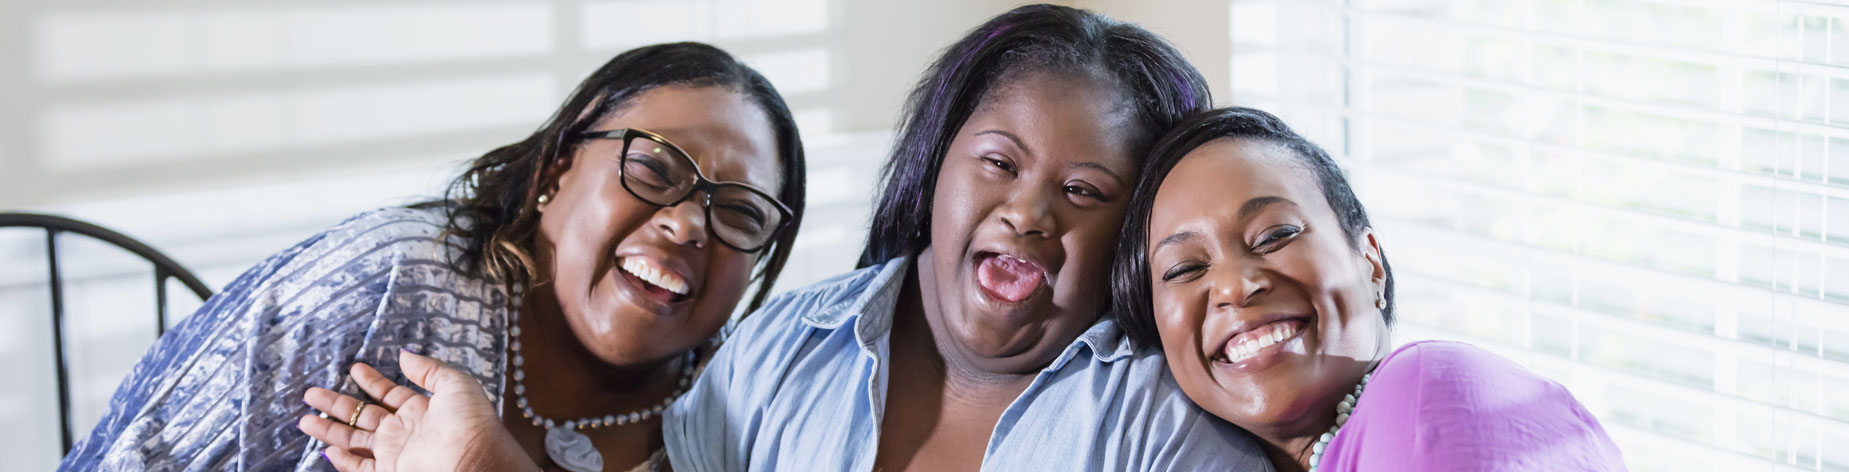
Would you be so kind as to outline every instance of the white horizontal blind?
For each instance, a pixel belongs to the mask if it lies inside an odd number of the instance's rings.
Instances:
[[[1783,0],[1234,0],[1231,5],[1233,102],[1275,111],[1342,161],[1368,204],[1400,283],[1400,341],[1431,338],[1463,340],[1495,350],[1565,384],[1603,422],[1634,470],[1849,470],[1849,2]]]

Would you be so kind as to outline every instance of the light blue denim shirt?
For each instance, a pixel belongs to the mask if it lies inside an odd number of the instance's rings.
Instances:
[[[890,327],[910,259],[897,259],[776,296],[742,323],[687,393],[669,409],[663,423],[666,446],[672,468],[681,471],[871,471],[886,402]],[[1134,471],[1164,470],[1269,471],[1271,467],[1248,434],[1194,406],[1182,393],[1155,349],[1138,350],[1107,316],[1063,350],[1001,416],[988,441],[982,469],[989,471],[1057,470]]]

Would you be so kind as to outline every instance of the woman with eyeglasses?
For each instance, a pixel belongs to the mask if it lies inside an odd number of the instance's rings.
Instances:
[[[478,157],[441,201],[362,213],[270,258],[243,274],[157,343],[120,385],[102,422],[65,458],[60,470],[324,470],[323,445],[304,434],[337,425],[375,431],[406,397],[358,401],[371,386],[405,381],[396,362],[401,351],[421,353],[454,367],[480,385],[477,413],[504,426],[511,446],[546,468],[576,471],[625,470],[662,462],[661,412],[687,389],[737,305],[751,292],[748,309],[762,304],[788,256],[803,210],[804,156],[797,130],[786,103],[764,77],[717,48],[695,42],[641,47],[618,55],[582,82],[560,110],[531,136]],[[332,459],[362,460],[374,452],[342,440],[324,452]],[[458,437],[452,445],[465,453],[472,438]],[[319,408],[327,417],[302,420]]]
[[[1247,434],[1189,403],[1154,348],[1137,348],[1106,311],[1111,256],[1145,152],[1162,131],[1211,103],[1205,81],[1175,48],[1149,31],[1093,12],[1054,5],[1026,5],[990,19],[947,48],[929,68],[910,98],[858,270],[778,295],[742,323],[687,394],[667,411],[664,435],[672,468],[683,471],[1268,470],[1263,453]],[[430,396],[385,382],[369,384],[368,392],[401,407],[376,431],[310,418],[310,432],[334,443],[373,449],[376,460],[335,458],[342,471],[439,470],[531,470],[486,417],[485,404],[469,377],[412,353],[402,356],[411,380],[434,393]]]

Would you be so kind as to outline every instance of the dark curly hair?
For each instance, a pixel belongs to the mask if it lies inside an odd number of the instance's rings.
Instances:
[[[557,175],[556,161],[583,143],[574,137],[644,92],[666,85],[725,86],[749,97],[766,112],[775,136],[784,182],[777,198],[792,210],[791,222],[783,234],[764,249],[770,256],[761,259],[754,278],[760,282],[745,312],[753,310],[764,301],[788,258],[804,211],[805,164],[803,148],[793,116],[784,100],[766,78],[719,48],[701,43],[683,42],[645,46],[626,51],[604,64],[578,85],[563,106],[540,128],[521,141],[495,149],[471,162],[467,170],[451,183],[441,201],[419,203],[414,206],[441,208],[446,214],[446,234],[458,236],[466,243],[454,265],[473,273],[498,280],[510,290],[528,287],[538,279],[530,249],[538,232],[537,197]]]
[[[1295,132],[1276,116],[1260,110],[1240,107],[1228,107],[1207,111],[1193,116],[1177,126],[1156,143],[1142,169],[1118,243],[1112,271],[1113,307],[1112,312],[1126,332],[1140,345],[1159,345],[1152,304],[1151,271],[1148,262],[1148,247],[1150,218],[1158,188],[1176,165],[1189,153],[1207,143],[1221,139],[1252,140],[1277,144],[1288,150],[1307,171],[1312,172],[1323,196],[1335,213],[1338,223],[1352,248],[1358,248],[1357,236],[1372,226],[1369,216],[1351,188],[1340,166],[1321,148]],[[1383,317],[1390,326],[1394,319],[1394,278],[1383,248],[1380,255],[1385,276]]]

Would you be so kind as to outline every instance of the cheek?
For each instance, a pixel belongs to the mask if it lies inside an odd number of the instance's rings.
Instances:
[[[714,295],[734,299],[740,298],[750,281],[751,273],[757,259],[755,255],[738,253],[727,248],[715,248],[716,254],[709,256],[707,289]]]
[[[752,271],[758,256],[738,253],[729,249],[719,249],[730,254],[715,254],[709,256],[706,271],[706,279],[696,306],[696,315],[700,319],[695,322],[703,328],[722,325],[740,304],[751,283]]]
[[[929,209],[930,219],[927,245],[933,248],[935,263],[940,277],[949,277],[959,273],[956,269],[966,254],[968,246],[988,211],[998,199],[994,197],[993,189],[975,182],[968,176],[955,173],[955,168],[947,164],[935,187]]]
[[[1196,339],[1202,328],[1200,310],[1190,304],[1191,298],[1182,293],[1171,291],[1158,291],[1152,298],[1152,309],[1155,323],[1166,352],[1173,348],[1190,349],[1198,343]]]
[[[1062,240],[1062,245],[1070,261],[1084,270],[1084,274],[1108,274],[1111,261],[1118,238],[1118,230],[1122,224],[1122,210],[1115,208],[1084,211],[1072,210],[1062,217],[1062,221],[1069,221],[1073,225]]]
[[[1290,277],[1300,283],[1320,312],[1326,315],[1320,322],[1323,331],[1324,345],[1321,349],[1325,354],[1356,356],[1363,354],[1378,342],[1378,335],[1382,328],[1380,315],[1374,304],[1374,295],[1367,274],[1358,274],[1347,253],[1328,249],[1315,257],[1301,256],[1289,265],[1298,269]]]
[[[612,192],[591,182],[581,182],[577,185],[563,186],[541,217],[540,236],[553,245],[554,274],[561,283],[587,283],[586,278],[614,263],[610,256],[619,243],[646,225],[658,208],[635,200],[619,188]]]
[[[1318,304],[1333,304],[1338,307],[1359,303],[1355,295],[1368,293],[1366,274],[1359,271],[1353,261],[1356,256],[1338,240],[1332,241],[1328,237],[1302,241],[1288,250],[1279,252],[1274,260],[1274,265],[1289,281],[1307,294],[1312,302]],[[1372,298],[1364,301],[1371,306]]]
[[[1153,298],[1153,311],[1162,349],[1167,363],[1176,380],[1191,397],[1205,399],[1215,397],[1210,393],[1217,390],[1210,368],[1210,364],[1204,356],[1200,338],[1204,328],[1204,307],[1190,303],[1195,299],[1182,293],[1158,293]]]
[[[972,220],[987,196],[983,194],[981,186],[972,185],[971,179],[952,174],[941,175],[934,190],[930,208],[932,229],[941,230],[948,234],[968,233],[968,229],[973,226]]]

